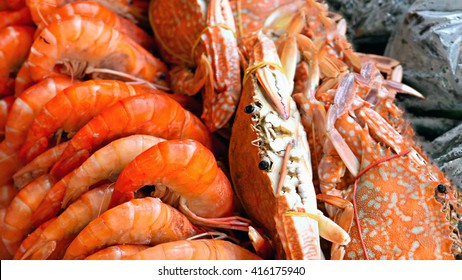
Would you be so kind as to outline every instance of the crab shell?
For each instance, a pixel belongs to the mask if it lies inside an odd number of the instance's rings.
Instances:
[[[450,237],[452,231],[451,226],[445,215],[442,204],[435,199],[436,188],[440,182],[432,181],[430,174],[436,171],[433,165],[418,165],[408,156],[401,156],[382,162],[359,177],[355,199],[358,207],[358,215],[361,231],[369,258],[374,259],[455,259],[451,252],[453,241]],[[368,137],[367,129],[360,131],[362,148],[361,170],[380,159],[390,156],[392,152],[378,144],[371,143]],[[345,248],[346,252],[345,259],[365,259],[364,251],[361,245],[358,227],[354,221],[350,233],[352,240]],[[351,202],[351,192],[348,198]]]
[[[236,193],[247,213],[256,225],[263,228],[267,236],[271,237],[276,257],[280,259],[320,259],[322,255],[319,245],[318,222],[308,217],[295,217],[286,215],[288,211],[304,211],[312,213],[317,213],[315,193],[312,181],[309,146],[306,140],[306,135],[300,122],[300,116],[293,100],[291,100],[289,117],[286,121],[278,115],[271,105],[264,90],[253,75],[245,83],[233,126],[230,142],[229,156],[231,176]],[[280,194],[276,193],[283,164],[287,164],[287,175],[282,179],[284,183]],[[294,144],[288,157],[284,158],[288,142]],[[266,170],[261,162],[270,163]],[[251,107],[255,112],[249,113]]]

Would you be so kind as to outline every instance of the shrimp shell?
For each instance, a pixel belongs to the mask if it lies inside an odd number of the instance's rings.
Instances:
[[[49,23],[66,19],[68,19],[77,14],[83,17],[93,18],[104,21],[107,24],[124,34],[128,36],[147,50],[154,50],[154,38],[145,31],[132,22],[118,15],[103,5],[97,2],[83,1],[78,1],[69,3],[54,10],[53,13],[47,15],[46,24],[42,22],[38,25],[36,34],[42,31]]]
[[[161,142],[141,154],[125,167],[119,176],[115,184],[111,205],[116,205],[122,201],[133,198],[133,192],[146,185],[152,185],[161,184],[181,196],[181,204],[198,216],[208,218],[215,218],[228,216],[233,210],[234,206],[233,192],[230,182],[219,167],[211,151],[197,141],[190,139],[178,139]]]
[[[50,218],[56,215],[61,209],[66,207],[69,203],[76,200],[79,196],[87,191],[94,184],[105,179],[114,180],[126,165],[145,150],[164,140],[155,136],[143,135],[133,135],[123,138],[117,139],[97,151],[77,168],[63,178],[51,188],[32,217],[32,223],[37,225]]]
[[[26,4],[31,11],[32,17],[34,21],[37,25],[43,23],[43,19],[54,13],[56,9],[70,2],[73,2],[73,0],[26,0]],[[115,13],[121,16],[129,18],[131,21],[136,23],[135,18],[139,12],[137,8],[132,6],[134,0],[94,0],[92,1],[100,3]],[[23,2],[25,0],[18,0]]]
[[[12,255],[9,253],[2,240],[0,240],[0,260],[8,260],[12,258]],[[5,213],[6,215],[6,208],[2,207],[1,209],[0,207],[0,220],[2,223],[3,224]],[[0,234],[2,233],[2,229],[0,227]]]
[[[122,259],[140,252],[151,247],[144,245],[133,245],[127,244],[125,245],[114,245],[98,251],[95,253],[85,258],[85,260],[122,260]]]
[[[135,199],[117,206],[108,210],[87,225],[72,242],[67,249],[64,259],[83,259],[93,253],[102,248],[113,245],[122,244],[136,244],[153,245],[171,241],[182,240],[200,233],[189,221],[186,217],[173,207],[163,203],[158,198],[146,197],[145,198]]]
[[[0,11],[0,29],[1,29],[8,26],[19,25],[33,25],[33,23],[29,9],[25,6],[17,10],[12,10]]]
[[[8,207],[2,226],[2,240],[9,253],[13,255],[16,251],[25,237],[32,229],[32,225],[30,217],[45,195],[54,183],[54,179],[49,175],[44,175],[37,178],[27,186],[18,192],[18,193]]]
[[[29,48],[31,47],[33,40],[33,35],[35,28],[30,26],[9,26],[0,30],[0,61],[3,61],[0,65],[0,96],[13,94],[14,90],[14,81],[10,79],[10,74],[16,73],[20,66],[26,59],[29,53]]]
[[[13,104],[6,123],[5,130],[5,141],[11,149],[15,151],[19,149],[25,141],[27,134],[27,132],[35,117],[42,109],[48,101],[49,101],[64,89],[76,83],[76,82],[65,76],[47,78],[39,82],[17,96]]]
[[[32,45],[30,54],[27,60],[29,65],[31,77],[35,82],[58,73],[69,74],[78,78],[92,72],[94,68],[111,69],[167,88],[168,86],[165,80],[168,74],[166,65],[127,36],[101,21],[86,18],[75,14],[72,18],[50,23],[40,34]]]
[[[60,91],[74,83],[70,78],[64,77],[55,77],[44,80],[29,88],[17,97],[14,102],[8,115],[5,127],[5,138],[0,144],[0,184],[6,183],[18,169],[22,167],[19,157],[17,152],[23,143],[26,137],[28,128],[33,121],[36,115],[48,101],[54,97]]]
[[[26,139],[19,153],[20,159],[25,163],[29,162],[49,147],[49,141],[55,132],[61,129],[69,134],[73,134],[103,110],[113,105],[118,101],[130,96],[146,93],[138,87],[135,88],[123,82],[114,80],[90,80],[69,87],[64,90],[46,103],[42,110],[36,115],[34,120],[30,126]],[[151,90],[154,92],[159,90]]]
[[[138,253],[124,258],[124,259],[139,260],[260,260],[261,258],[255,254],[231,242],[222,240],[183,240],[165,243],[149,248]]]
[[[14,96],[8,96],[1,99],[0,100],[0,140],[3,140],[5,132],[5,128],[7,117],[8,114],[14,101]]]
[[[13,183],[10,182],[1,186],[0,187],[0,208],[7,208],[8,206],[11,202],[18,192]]]
[[[80,165],[85,159],[89,157],[94,150],[115,139],[125,136],[136,134],[146,134],[168,139],[189,138],[194,139],[202,143],[207,147],[211,147],[211,141],[212,137],[210,132],[201,121],[201,120],[188,111],[184,109],[176,102],[167,96],[163,95],[148,94],[130,97],[123,99],[100,113],[79,130],[70,141],[69,145],[64,152],[60,159],[52,168],[51,173],[59,179]]]
[[[56,219],[58,218],[56,217],[55,217],[51,219],[42,224],[38,227],[24,239],[20,246],[16,252],[13,257],[14,260],[20,260],[27,248],[31,247],[38,239],[43,230]],[[43,255],[48,255],[48,251],[46,250],[55,250],[52,252],[58,252],[57,248],[43,248],[42,250],[38,251],[32,255],[27,258],[27,259],[31,260],[35,259],[36,260],[44,259]],[[60,259],[53,254],[53,253],[47,258],[50,259]],[[71,239],[69,243],[72,241]]]
[[[67,146],[68,142],[64,142],[60,144],[47,150],[35,158],[16,172],[13,177],[14,184],[16,188],[21,189],[33,180],[38,177],[44,174],[48,173],[52,166],[59,158],[62,154],[64,150]]]
[[[43,248],[45,249],[46,253],[41,253],[42,259],[46,259],[54,250],[46,249],[60,247],[63,249],[61,253],[54,253],[59,256],[63,256],[66,247],[55,245],[67,240],[72,241],[86,225],[96,218],[102,213],[107,210],[113,189],[112,185],[106,184],[91,190],[82,195],[79,199],[72,204],[41,232],[35,243],[26,250],[22,256],[16,256],[22,258],[27,258]]]

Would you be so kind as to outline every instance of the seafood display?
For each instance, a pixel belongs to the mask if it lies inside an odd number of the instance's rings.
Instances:
[[[0,1],[0,191],[0,259],[49,259],[123,260],[134,259],[209,260],[262,259],[312,260],[333,259],[462,259],[462,242],[459,230],[462,219],[462,198],[455,186],[429,158],[414,138],[415,134],[395,100],[397,93],[423,98],[422,94],[402,83],[402,68],[395,59],[355,51],[346,37],[346,21],[320,0],[251,1],[244,0],[176,1],[45,1],[28,0],[24,1]]]

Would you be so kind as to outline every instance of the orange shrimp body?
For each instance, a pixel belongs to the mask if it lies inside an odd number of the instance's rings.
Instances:
[[[97,151],[77,168],[68,174],[52,187],[43,200],[41,204],[37,209],[32,218],[32,222],[37,225],[58,214],[61,209],[66,207],[70,202],[74,201],[81,195],[87,191],[90,187],[98,182],[106,179],[113,180],[121,172],[123,168],[137,156],[147,149],[164,140],[153,136],[143,135],[134,135],[115,140]]]
[[[1,1],[0,4],[0,10],[15,10],[19,9],[25,5],[25,0],[9,0],[5,1]]]
[[[33,25],[33,23],[29,9],[25,6],[17,10],[10,10],[0,11],[0,29],[3,29],[4,27],[16,25]]]
[[[16,195],[18,192],[13,183],[10,182],[1,186],[0,187],[0,208],[7,208],[10,203]]]
[[[9,253],[13,255],[16,251],[27,234],[32,228],[31,220],[30,217],[45,195],[54,183],[54,181],[52,177],[48,175],[44,175],[37,178],[27,186],[20,191],[18,193],[10,204],[4,219],[2,230],[2,240]]]
[[[61,129],[68,134],[73,134],[104,109],[127,97],[145,93],[145,92],[120,81],[112,80],[89,80],[67,88],[62,93],[57,95],[44,106],[41,112],[37,114],[29,129],[26,139],[19,153],[20,157],[23,162],[28,162],[46,150],[49,146],[49,141],[55,132]]]
[[[145,151],[126,166],[119,176],[115,184],[111,205],[116,205],[122,201],[133,198],[133,192],[146,185],[154,185],[159,184],[168,188],[181,196],[180,205],[184,213],[188,209],[196,215],[207,218],[215,218],[228,216],[233,211],[234,203],[232,188],[230,182],[219,167],[211,151],[197,141],[190,139],[176,139],[162,142]]]
[[[9,253],[2,240],[0,240],[0,260],[7,260],[12,258],[12,255]],[[3,224],[5,214],[7,209],[3,207],[1,208],[0,209],[0,220],[2,223]],[[0,234],[2,233],[2,229],[0,227]]]
[[[14,101],[14,96],[8,96],[1,99],[0,100],[0,140],[3,140],[5,132],[5,128],[8,112],[9,112]]]
[[[73,84],[70,78],[64,77],[55,77],[44,80],[29,88],[17,97],[14,102],[8,115],[5,127],[5,138],[0,144],[0,184],[6,183],[19,168],[23,165],[19,159],[18,150],[24,142],[26,137],[28,128],[33,121],[37,113],[41,110],[43,106],[59,92],[65,88]]]
[[[59,243],[56,247],[46,248],[42,248],[42,250],[38,251],[31,255],[26,258],[23,258],[24,252],[29,248],[34,245],[39,238],[44,229],[46,229],[53,221],[57,219],[57,217],[55,217],[42,224],[38,227],[24,239],[20,246],[16,252],[13,257],[14,260],[24,259],[33,260],[41,260],[46,259],[46,254],[48,257],[47,259],[55,260],[56,259],[62,259],[62,255],[58,256],[55,254],[61,251],[59,247],[63,245],[65,246],[64,251],[72,240],[66,240]],[[50,250],[51,254],[46,249]]]
[[[46,79],[29,88],[18,96],[13,104],[6,123],[5,132],[5,141],[12,150],[17,151],[23,144],[26,138],[28,129],[34,120],[36,115],[40,112],[47,102],[57,95],[61,91],[75,83],[70,78],[63,76]]]
[[[60,214],[56,220],[50,224],[43,230],[35,244],[26,250],[21,258],[26,258],[43,248],[48,252],[45,254],[41,254],[45,260],[54,251],[46,248],[55,248],[56,244],[64,240],[73,240],[82,229],[88,224],[102,213],[107,210],[112,192],[113,188],[112,185],[105,185],[91,190],[82,195],[79,199],[69,206],[64,212]],[[63,255],[65,250],[64,249],[62,253]]]
[[[183,240],[160,244],[151,248],[149,248],[138,253],[124,258],[124,259],[139,260],[260,260],[261,258],[255,254],[231,242],[222,240],[210,240]]]
[[[43,23],[43,19],[54,13],[56,9],[71,2],[75,2],[72,0],[26,0],[26,4],[29,8],[31,12],[34,22],[38,25]],[[136,8],[131,6],[132,0],[93,0],[93,2],[97,2],[102,4],[106,7],[110,9],[114,12],[122,16],[128,16],[129,18],[133,18],[130,14],[131,11],[135,12],[138,10]]]
[[[55,10],[51,14],[47,15],[46,22],[47,24],[42,23],[38,26],[36,34],[43,30],[46,25],[52,22],[70,18],[75,15],[82,15],[80,16],[101,20],[105,23],[111,26],[122,33],[128,36],[143,47],[149,50],[153,50],[154,46],[154,38],[148,34],[142,29],[132,22],[124,18],[119,16],[108,8],[97,2],[83,1],[76,1],[60,7]]]
[[[51,173],[59,179],[80,165],[85,159],[89,157],[94,150],[111,141],[118,138],[134,134],[146,134],[168,139],[191,138],[203,143],[207,147],[211,147],[211,134],[202,122],[198,118],[188,111],[184,110],[179,104],[167,96],[163,95],[150,94],[127,97],[100,113],[79,130],[70,141],[69,145],[64,152],[60,159],[52,168]]]
[[[125,245],[114,245],[98,251],[95,253],[85,258],[85,260],[122,260],[122,259],[140,252],[151,247],[144,245],[133,245],[127,244]]]
[[[13,94],[14,90],[14,80],[10,79],[10,74],[16,73],[20,66],[26,59],[33,41],[33,35],[35,28],[30,26],[9,26],[0,30],[0,61],[3,61],[0,65],[0,96]]]
[[[102,21],[85,18],[75,14],[72,18],[50,23],[40,34],[32,45],[30,54],[27,60],[29,65],[31,77],[35,82],[58,73],[68,74],[78,78],[91,73],[110,69],[109,71],[120,73],[130,76],[134,79],[141,79],[145,81],[152,82],[160,86],[166,87],[167,68],[165,64],[128,37]]]
[[[16,188],[21,189],[29,183],[34,179],[44,174],[48,173],[52,166],[59,158],[62,154],[64,150],[67,146],[68,142],[64,142],[49,149],[38,156],[31,161],[16,172],[13,177],[14,184]]]
[[[82,259],[104,247],[120,244],[136,244],[153,245],[171,241],[181,240],[195,235],[199,233],[197,229],[193,226],[185,216],[169,205],[162,203],[158,198],[147,197],[146,198],[134,199],[108,210],[87,225],[72,242],[67,249],[64,259]]]

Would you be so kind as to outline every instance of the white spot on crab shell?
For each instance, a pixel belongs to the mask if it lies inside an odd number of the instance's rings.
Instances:
[[[357,255],[355,251],[349,251],[347,254],[348,258],[351,259],[357,259]]]
[[[411,232],[415,234],[419,234],[423,232],[424,230],[424,228],[422,227],[415,227],[411,229]]]

